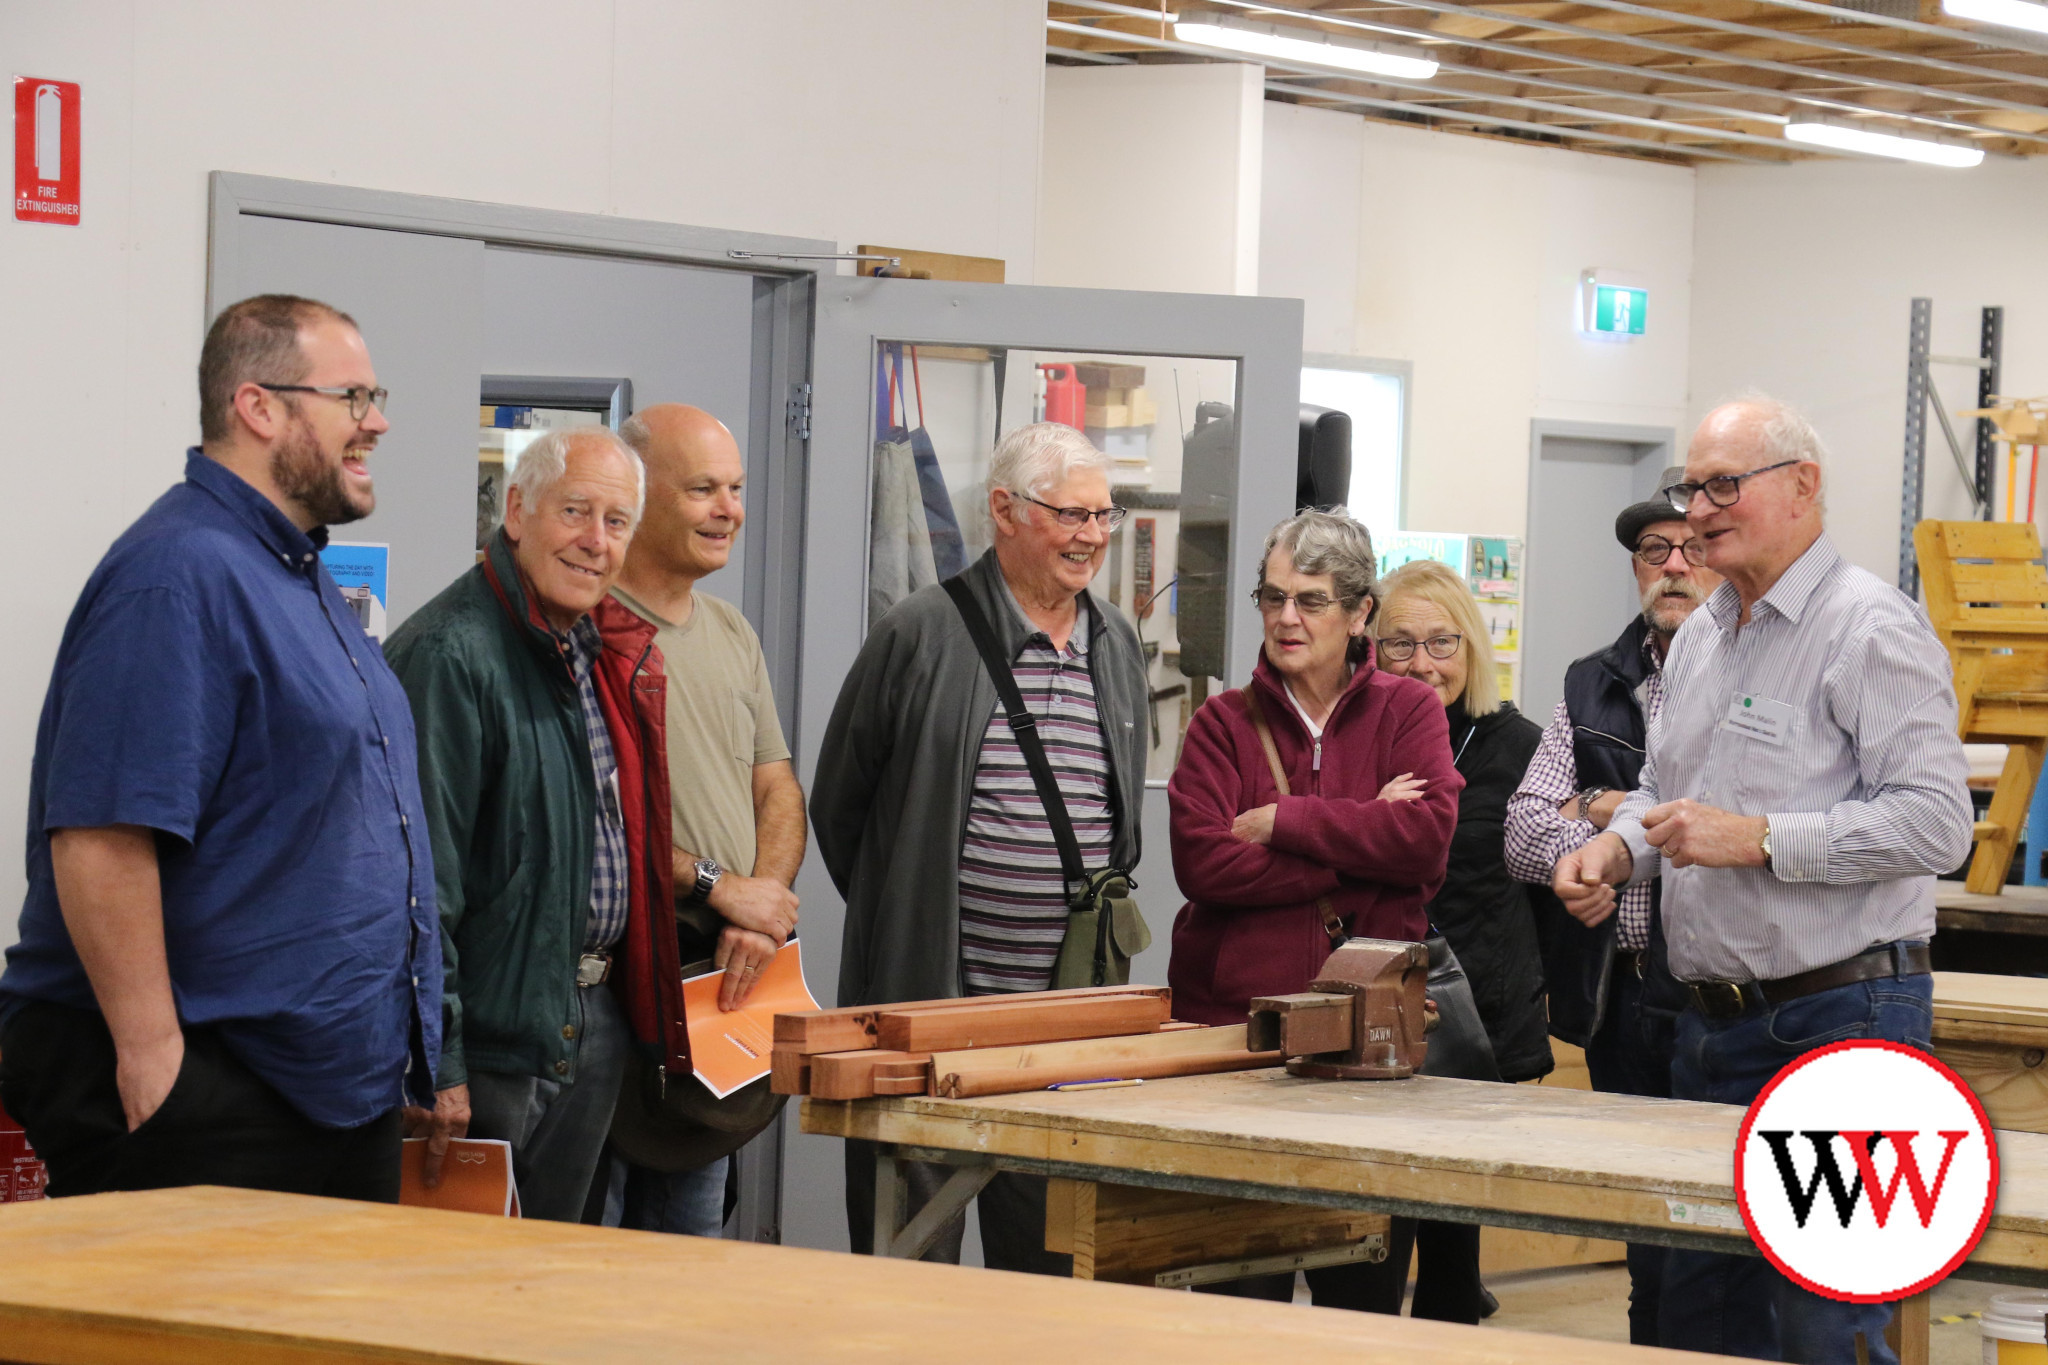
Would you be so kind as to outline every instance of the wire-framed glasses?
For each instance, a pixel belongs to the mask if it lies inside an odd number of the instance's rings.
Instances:
[[[1448,661],[1458,653],[1463,639],[1462,634],[1443,634],[1419,641],[1396,636],[1381,639],[1376,643],[1380,657],[1397,662],[1404,662],[1412,658],[1418,646],[1423,647],[1431,658]]]

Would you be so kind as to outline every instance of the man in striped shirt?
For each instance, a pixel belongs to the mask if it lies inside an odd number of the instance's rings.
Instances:
[[[1931,880],[1968,856],[1973,818],[1948,660],[1920,608],[1893,588],[1841,558],[1823,532],[1823,449],[1811,426],[1787,405],[1759,397],[1717,407],[1695,433],[1683,481],[1667,490],[1726,581],[1676,635],[1666,666],[1666,695],[1640,779],[1604,833],[1558,863],[1553,885],[1575,918],[1594,925],[1613,912],[1617,888],[1662,874],[1662,907],[1672,969],[1691,997],[1679,1021],[1672,1077],[1674,1097],[1747,1105],[1783,1065],[1821,1043],[1864,1036],[1929,1047],[1932,1002],[1927,943],[1936,925]],[[1896,1360],[1883,1338],[1889,1306],[1842,1303],[1799,1288],[1759,1259],[1674,1251],[1666,1264],[1661,1339],[1700,1350],[1799,1361],[1851,1359],[1859,1332],[1874,1363]]]
[[[847,904],[839,986],[840,1005],[1046,989],[1066,930],[1069,896],[1048,818],[981,655],[943,584],[906,597],[875,623],[840,693],[823,741],[810,805],[818,848]],[[992,547],[960,576],[1006,656],[1045,749],[1088,872],[1135,869],[1147,739],[1148,684],[1134,627],[1087,591],[1123,511],[1110,501],[1107,459],[1073,428],[1041,422],[1006,435],[991,457],[987,495]],[[987,1265],[1067,1275],[1067,1259],[1044,1251],[1044,1181],[1005,1174],[979,1196],[980,1223]],[[848,1221],[856,1250],[871,1246],[874,1154],[868,1143],[847,1143]],[[936,1189],[943,1171],[911,1165],[912,1209]],[[951,1232],[929,1259],[958,1259],[959,1233]]]

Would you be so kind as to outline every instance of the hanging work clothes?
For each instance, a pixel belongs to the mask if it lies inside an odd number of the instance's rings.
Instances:
[[[884,434],[875,447],[868,599],[868,622],[871,627],[898,602],[916,590],[939,582],[916,462],[909,433],[898,427]]]
[[[938,577],[943,580],[964,571],[969,562],[964,536],[929,433],[922,425],[909,432],[908,438],[915,465],[929,541]]]

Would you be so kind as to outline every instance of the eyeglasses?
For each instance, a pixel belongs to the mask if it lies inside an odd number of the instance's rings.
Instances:
[[[366,416],[373,405],[381,412],[385,411],[389,394],[387,389],[380,387],[374,389],[361,386],[315,386],[274,384],[258,382],[258,386],[272,392],[296,392],[311,393],[346,401],[351,418],[359,422]]]
[[[1735,505],[1740,496],[1742,483],[1759,475],[1800,463],[1800,460],[1787,460],[1736,475],[1719,475],[1700,482],[1682,482],[1669,486],[1659,491],[1674,509],[1682,513],[1687,512],[1695,495],[1704,491],[1713,505],[1723,507]]]
[[[1128,509],[1118,506],[1094,509],[1079,507],[1057,507],[1029,495],[1013,490],[1008,490],[1016,497],[1052,511],[1061,526],[1073,529],[1081,527],[1092,518],[1100,521],[1105,530],[1113,529],[1123,521],[1128,514]]]
[[[1633,555],[1647,566],[1658,567],[1664,566],[1674,551],[1681,552],[1685,561],[1694,566],[1704,565],[1704,543],[1697,538],[1687,539],[1681,546],[1659,535],[1646,535],[1639,542]]]
[[[1293,601],[1298,612],[1305,617],[1317,617],[1327,613],[1342,600],[1354,603],[1358,599],[1338,599],[1327,593],[1316,590],[1295,594],[1286,594],[1276,587],[1267,586],[1254,590],[1251,596],[1262,612],[1272,615],[1280,614],[1289,600]]]
[[[1458,653],[1463,639],[1461,634],[1431,636],[1423,641],[1394,637],[1378,640],[1377,649],[1382,658],[1401,663],[1412,658],[1419,644],[1431,657],[1438,660],[1449,660]]]

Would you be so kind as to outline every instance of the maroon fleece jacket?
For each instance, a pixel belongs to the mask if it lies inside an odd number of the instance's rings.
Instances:
[[[1191,721],[1169,790],[1173,865],[1179,888],[1189,899],[1175,919],[1169,976],[1176,1018],[1210,1024],[1242,1023],[1251,997],[1304,990],[1331,950],[1317,900],[1327,896],[1354,936],[1420,941],[1427,931],[1424,907],[1443,882],[1463,781],[1453,765],[1444,707],[1429,686],[1361,663],[1323,728],[1321,772],[1314,771],[1312,738],[1263,653],[1253,677],[1293,795],[1281,797],[1239,690],[1212,696]],[[1230,834],[1237,814],[1278,802],[1271,845],[1247,843]],[[1427,780],[1424,795],[1415,801],[1383,802],[1377,792],[1403,772]]]

